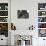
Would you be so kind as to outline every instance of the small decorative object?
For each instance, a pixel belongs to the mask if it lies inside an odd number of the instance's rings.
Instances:
[[[7,22],[8,17],[7,20],[5,17],[3,21],[6,22]]]
[[[45,40],[44,38],[43,40]]]
[[[46,37],[46,29],[39,29],[39,36],[42,37]]]
[[[5,35],[5,37],[8,37],[8,23],[0,23],[0,35]]]
[[[46,5],[45,8],[46,10]]]
[[[29,27],[29,30],[34,30],[35,27],[33,25]]]
[[[38,18],[38,21],[41,22],[42,20],[42,18]]]
[[[0,23],[0,29],[3,30],[8,30],[8,23]]]
[[[13,23],[11,23],[11,30],[16,30],[16,25],[15,27]]]
[[[38,3],[38,10],[45,10],[46,6],[45,8],[46,4],[46,3]]]
[[[46,17],[38,17],[38,22],[46,22]]]
[[[42,15],[45,15],[45,12],[42,12]]]
[[[8,11],[0,11],[0,16],[8,16]]]
[[[24,19],[29,18],[29,12],[28,14],[27,10],[18,10],[17,12],[18,18],[26,18]]]
[[[5,6],[5,10],[8,10],[8,6]]]
[[[44,10],[44,8],[40,8],[40,10]]]
[[[1,11],[1,7],[0,5],[0,9]]]
[[[41,24],[39,22],[38,27],[39,28],[46,28],[46,24],[45,23]]]
[[[7,22],[7,19],[9,18],[5,17],[0,17],[0,22]]]

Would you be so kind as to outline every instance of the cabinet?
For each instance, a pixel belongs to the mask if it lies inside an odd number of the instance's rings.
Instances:
[[[9,42],[10,40],[9,40],[9,37],[8,34],[10,34],[8,32],[10,28],[10,0],[0,0],[0,35],[1,37],[0,37],[0,45],[4,45],[5,46],[5,45],[9,45]],[[9,41],[8,41],[9,40]]]
[[[42,37],[46,37],[46,3],[38,3],[38,26],[39,36]]]
[[[46,46],[46,37],[41,37],[39,38],[38,39],[38,46]]]
[[[0,34],[0,45],[8,45],[8,37],[6,37],[3,35],[1,36]]]
[[[4,36],[8,37],[8,3],[0,3],[0,35],[6,35]]]
[[[1,35],[0,40],[0,45],[8,45],[8,3],[0,3],[0,37]]]

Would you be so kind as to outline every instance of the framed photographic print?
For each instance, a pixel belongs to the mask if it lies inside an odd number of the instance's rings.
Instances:
[[[24,19],[22,18],[26,19],[29,18],[29,12],[28,14],[27,10],[17,10],[17,14],[19,19],[21,18]]]

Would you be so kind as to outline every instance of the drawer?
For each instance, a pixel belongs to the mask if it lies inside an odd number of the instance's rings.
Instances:
[[[8,45],[8,39],[4,37],[5,38],[1,37],[0,40],[0,45]]]

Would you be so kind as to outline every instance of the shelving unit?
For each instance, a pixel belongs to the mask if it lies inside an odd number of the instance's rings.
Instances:
[[[38,27],[39,37],[46,37],[46,3],[38,3]],[[43,34],[43,32],[44,32],[44,33]]]
[[[8,3],[0,3],[0,28],[1,32],[0,30],[0,35],[5,35],[5,37],[8,37]]]

